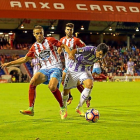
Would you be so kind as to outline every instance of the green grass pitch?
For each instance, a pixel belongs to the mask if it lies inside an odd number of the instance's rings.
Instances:
[[[94,108],[98,110],[100,114],[100,118],[97,123],[90,123],[86,121],[84,117],[80,117],[75,111],[75,109],[79,102],[80,94],[77,89],[72,89],[72,94],[74,98],[72,104],[68,106],[68,116],[66,120],[61,120],[59,113],[59,105],[49,90],[47,86],[42,84],[37,87],[37,95],[35,105],[35,116],[26,116],[19,113],[20,109],[28,109],[28,83],[18,83],[0,84],[0,140],[138,140],[140,137],[140,83],[138,82],[100,82],[95,82],[94,87],[91,94],[92,98],[90,108]],[[87,110],[86,104],[84,104],[84,110]],[[61,92],[63,87],[60,87]]]

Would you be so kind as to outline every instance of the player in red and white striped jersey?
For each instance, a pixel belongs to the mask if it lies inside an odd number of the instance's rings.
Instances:
[[[69,48],[71,50],[81,47],[84,47],[85,45],[85,43],[80,40],[80,39],[73,36],[74,28],[74,24],[72,23],[67,23],[65,28],[65,32],[66,36],[61,38],[60,41],[61,42],[64,44],[66,44]],[[67,70],[69,62],[69,57],[68,53],[64,50],[65,64],[65,68],[63,72],[62,81],[62,85],[64,82],[64,81]],[[81,94],[82,92],[84,89],[84,88],[80,83],[80,81],[77,86],[77,88],[80,92]],[[70,94],[72,93],[69,93],[69,97],[67,103],[70,104],[73,99],[72,95]],[[85,102],[87,103],[87,107],[91,106],[90,105],[91,96],[90,98],[89,96],[89,99]]]
[[[30,60],[35,57],[37,57],[39,60],[41,64],[41,68],[32,78],[30,82],[29,93],[29,108],[26,110],[21,110],[20,113],[27,115],[33,116],[34,114],[34,103],[36,95],[36,86],[42,83],[47,84],[48,84],[48,87],[53,94],[60,105],[60,111],[61,119],[65,119],[63,118],[67,115],[65,109],[65,108],[63,105],[61,94],[61,93],[58,88],[59,88],[59,84],[61,83],[62,75],[62,65],[60,57],[58,53],[57,52],[57,48],[61,46],[62,47],[64,47],[61,42],[52,37],[50,37],[44,38],[44,31],[42,27],[40,26],[35,26],[35,27],[33,30],[33,34],[36,39],[36,41],[32,46],[26,55],[26,56],[11,62],[3,64],[2,67],[10,66],[11,65],[24,63]]]

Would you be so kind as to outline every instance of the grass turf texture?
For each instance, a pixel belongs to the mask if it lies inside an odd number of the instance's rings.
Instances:
[[[94,140],[138,140],[140,137],[140,82],[114,82],[110,83],[102,82],[95,82],[94,87],[91,94],[92,98],[90,108],[94,108],[98,110],[100,114],[100,118],[97,123],[90,123],[86,121],[84,117],[80,117],[76,112],[75,114],[75,109],[79,101],[80,94],[77,89],[72,89],[72,94],[74,98],[71,105],[68,106],[68,116],[66,120],[61,120],[59,113],[59,106],[57,102],[51,93],[48,89],[46,85],[39,85],[37,88],[37,96],[35,104],[35,116],[26,116],[19,113],[20,109],[28,109],[28,83],[18,83],[0,84],[0,139],[3,140]],[[84,110],[87,111],[86,105],[84,105]],[[62,87],[59,89],[62,90]]]

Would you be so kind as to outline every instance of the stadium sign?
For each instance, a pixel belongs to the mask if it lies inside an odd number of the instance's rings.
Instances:
[[[37,9],[35,8],[42,9],[51,9],[50,5],[48,4],[50,3],[47,3],[39,2],[39,6],[40,5],[38,8],[35,2],[24,2],[24,6],[22,5],[20,1],[11,1],[10,4],[11,7],[16,7],[23,8],[21,7],[29,8],[33,8]],[[64,4],[62,3],[53,3],[53,8],[56,9],[65,9]]]
[[[0,0],[0,12],[3,14],[0,14],[0,18],[13,18],[40,19],[52,19],[73,20],[84,20],[105,21],[112,21],[133,22],[140,22],[139,14],[140,12],[140,3],[136,3],[124,2],[126,3],[120,2],[104,1],[76,0],[67,1],[65,0],[15,0]]]
[[[133,13],[133,12],[135,13],[136,12],[140,12],[139,8],[137,7],[132,6],[126,7],[127,6],[117,5],[114,7],[111,5],[101,5],[103,6],[91,4],[88,5],[84,3],[83,4],[75,3],[75,6],[77,10],[84,11],[90,10],[93,11],[97,11],[101,12],[99,11],[110,12],[114,12],[115,10],[119,12],[125,12],[127,13],[128,11],[129,9],[129,11]],[[38,8],[36,2],[24,2],[24,5],[21,5],[23,4],[19,1],[10,1],[10,5],[13,9],[14,7],[17,8],[15,7],[23,8],[21,7],[30,8],[37,9],[35,8],[42,9],[51,9],[55,8],[53,9],[65,10],[66,8],[65,4],[63,3],[53,3],[53,6],[51,7],[50,3],[46,2],[48,3],[38,2],[39,6]],[[128,7],[128,10],[127,9]]]

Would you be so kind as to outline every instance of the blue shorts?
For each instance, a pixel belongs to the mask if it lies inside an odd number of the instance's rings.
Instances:
[[[62,71],[66,73],[67,73],[68,69],[69,68],[66,68]]]
[[[54,77],[58,80],[58,84],[57,87],[58,89],[61,83],[62,77],[62,70],[58,68],[53,68],[51,69],[40,69],[39,72],[43,73],[46,77],[47,81],[46,81],[42,84],[47,84],[45,85],[49,84],[50,79],[53,77]]]
[[[100,74],[101,72],[101,68],[93,68],[92,73]]]

